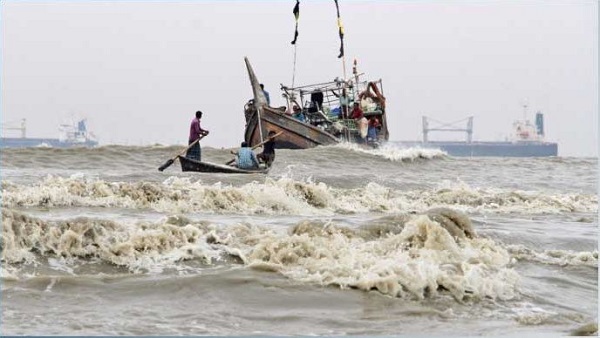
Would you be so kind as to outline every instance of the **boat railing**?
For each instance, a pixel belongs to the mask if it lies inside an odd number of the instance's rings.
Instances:
[[[356,121],[351,119],[342,119],[337,121],[340,123],[349,130],[352,131],[357,131],[358,129],[357,124],[356,126]]]

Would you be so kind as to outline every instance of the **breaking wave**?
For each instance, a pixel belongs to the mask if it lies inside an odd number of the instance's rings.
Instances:
[[[162,182],[113,182],[76,175],[68,178],[51,176],[31,185],[22,185],[5,181],[1,182],[4,207],[114,207],[140,209],[151,209],[161,212],[175,213],[192,212],[297,215],[326,215],[370,212],[391,213],[414,211],[421,212],[433,207],[449,207],[469,213],[501,213],[554,214],[576,212],[598,212],[598,196],[578,193],[555,194],[490,188],[472,188],[463,183],[445,183],[434,189],[400,191],[372,182],[355,189],[336,188],[309,180],[296,180],[286,177],[275,179],[267,178],[262,182],[253,182],[237,186],[222,183],[206,184],[199,180],[195,181],[188,177],[171,177]]]
[[[60,268],[61,273],[76,274],[80,265],[96,262],[124,267],[134,273],[159,273],[169,268],[186,274],[186,262],[241,264],[253,269],[278,273],[297,282],[377,291],[391,296],[412,299],[421,299],[443,295],[450,295],[460,302],[487,298],[505,300],[518,297],[518,274],[510,267],[511,255],[493,240],[476,237],[468,217],[453,210],[439,209],[416,215],[405,215],[352,229],[331,222],[303,221],[288,229],[267,227],[242,223],[229,226],[219,226],[206,222],[196,222],[183,217],[172,216],[156,223],[146,222],[131,224],[80,217],[61,221],[47,221],[28,216],[18,211],[2,209],[2,262],[10,268],[2,273],[4,277],[17,278],[24,266],[42,264],[47,261]]]
[[[429,149],[416,147],[404,148],[389,143],[385,143],[377,148],[366,148],[354,143],[345,142],[335,145],[334,147],[345,149],[357,152],[381,157],[391,161],[414,161],[420,159],[429,159],[444,158],[448,156],[447,153],[439,149]]]

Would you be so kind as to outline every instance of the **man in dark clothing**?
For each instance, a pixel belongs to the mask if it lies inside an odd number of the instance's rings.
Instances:
[[[260,84],[260,87],[266,99],[268,107],[269,105],[270,107],[270,97],[269,93],[265,90],[264,89],[264,85],[262,84]]]
[[[324,96],[322,91],[320,90],[316,90],[318,91],[313,92],[310,97],[311,101],[311,106],[309,110],[309,112],[316,112],[322,109],[323,105]]]
[[[256,156],[259,160],[265,163],[266,167],[270,167],[272,164],[275,158],[275,139],[272,137],[277,133],[274,131],[269,131],[268,136],[272,138],[271,139],[263,145],[263,152]]]
[[[209,134],[209,131],[201,128],[200,121],[202,117],[202,111],[197,111],[193,120],[192,120],[190,125],[189,142],[188,144],[191,144],[200,138],[200,136],[204,136]],[[201,161],[201,147],[198,141],[194,146],[189,149],[186,154],[186,157],[194,160]]]

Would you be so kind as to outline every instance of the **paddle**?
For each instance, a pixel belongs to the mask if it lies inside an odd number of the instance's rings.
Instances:
[[[171,165],[172,165],[177,158],[181,156],[185,153],[197,143],[205,136],[208,134],[202,134],[197,140],[192,143],[184,150],[171,159],[170,159],[157,169],[162,172],[163,171]]]
[[[252,147],[251,149],[254,150],[254,149],[263,145],[272,139],[278,136],[284,132],[282,131],[280,131],[272,136],[268,137],[262,142]],[[227,165],[231,165],[234,161],[235,163],[235,159],[233,159],[228,162],[224,164]]]

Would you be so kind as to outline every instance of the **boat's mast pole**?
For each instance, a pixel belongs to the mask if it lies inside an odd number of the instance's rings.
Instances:
[[[355,81],[355,94],[358,93],[360,93],[359,82],[359,77],[357,69],[357,61],[358,60],[354,59],[353,64],[353,73]],[[358,99],[358,97],[355,98]]]
[[[263,134],[262,121],[260,112],[262,108],[263,107],[259,106],[257,108],[257,122],[259,125],[258,124],[259,134],[261,142],[264,141]]]
[[[343,73],[343,79],[345,83],[347,79],[346,72],[346,65],[345,56],[342,56]]]

